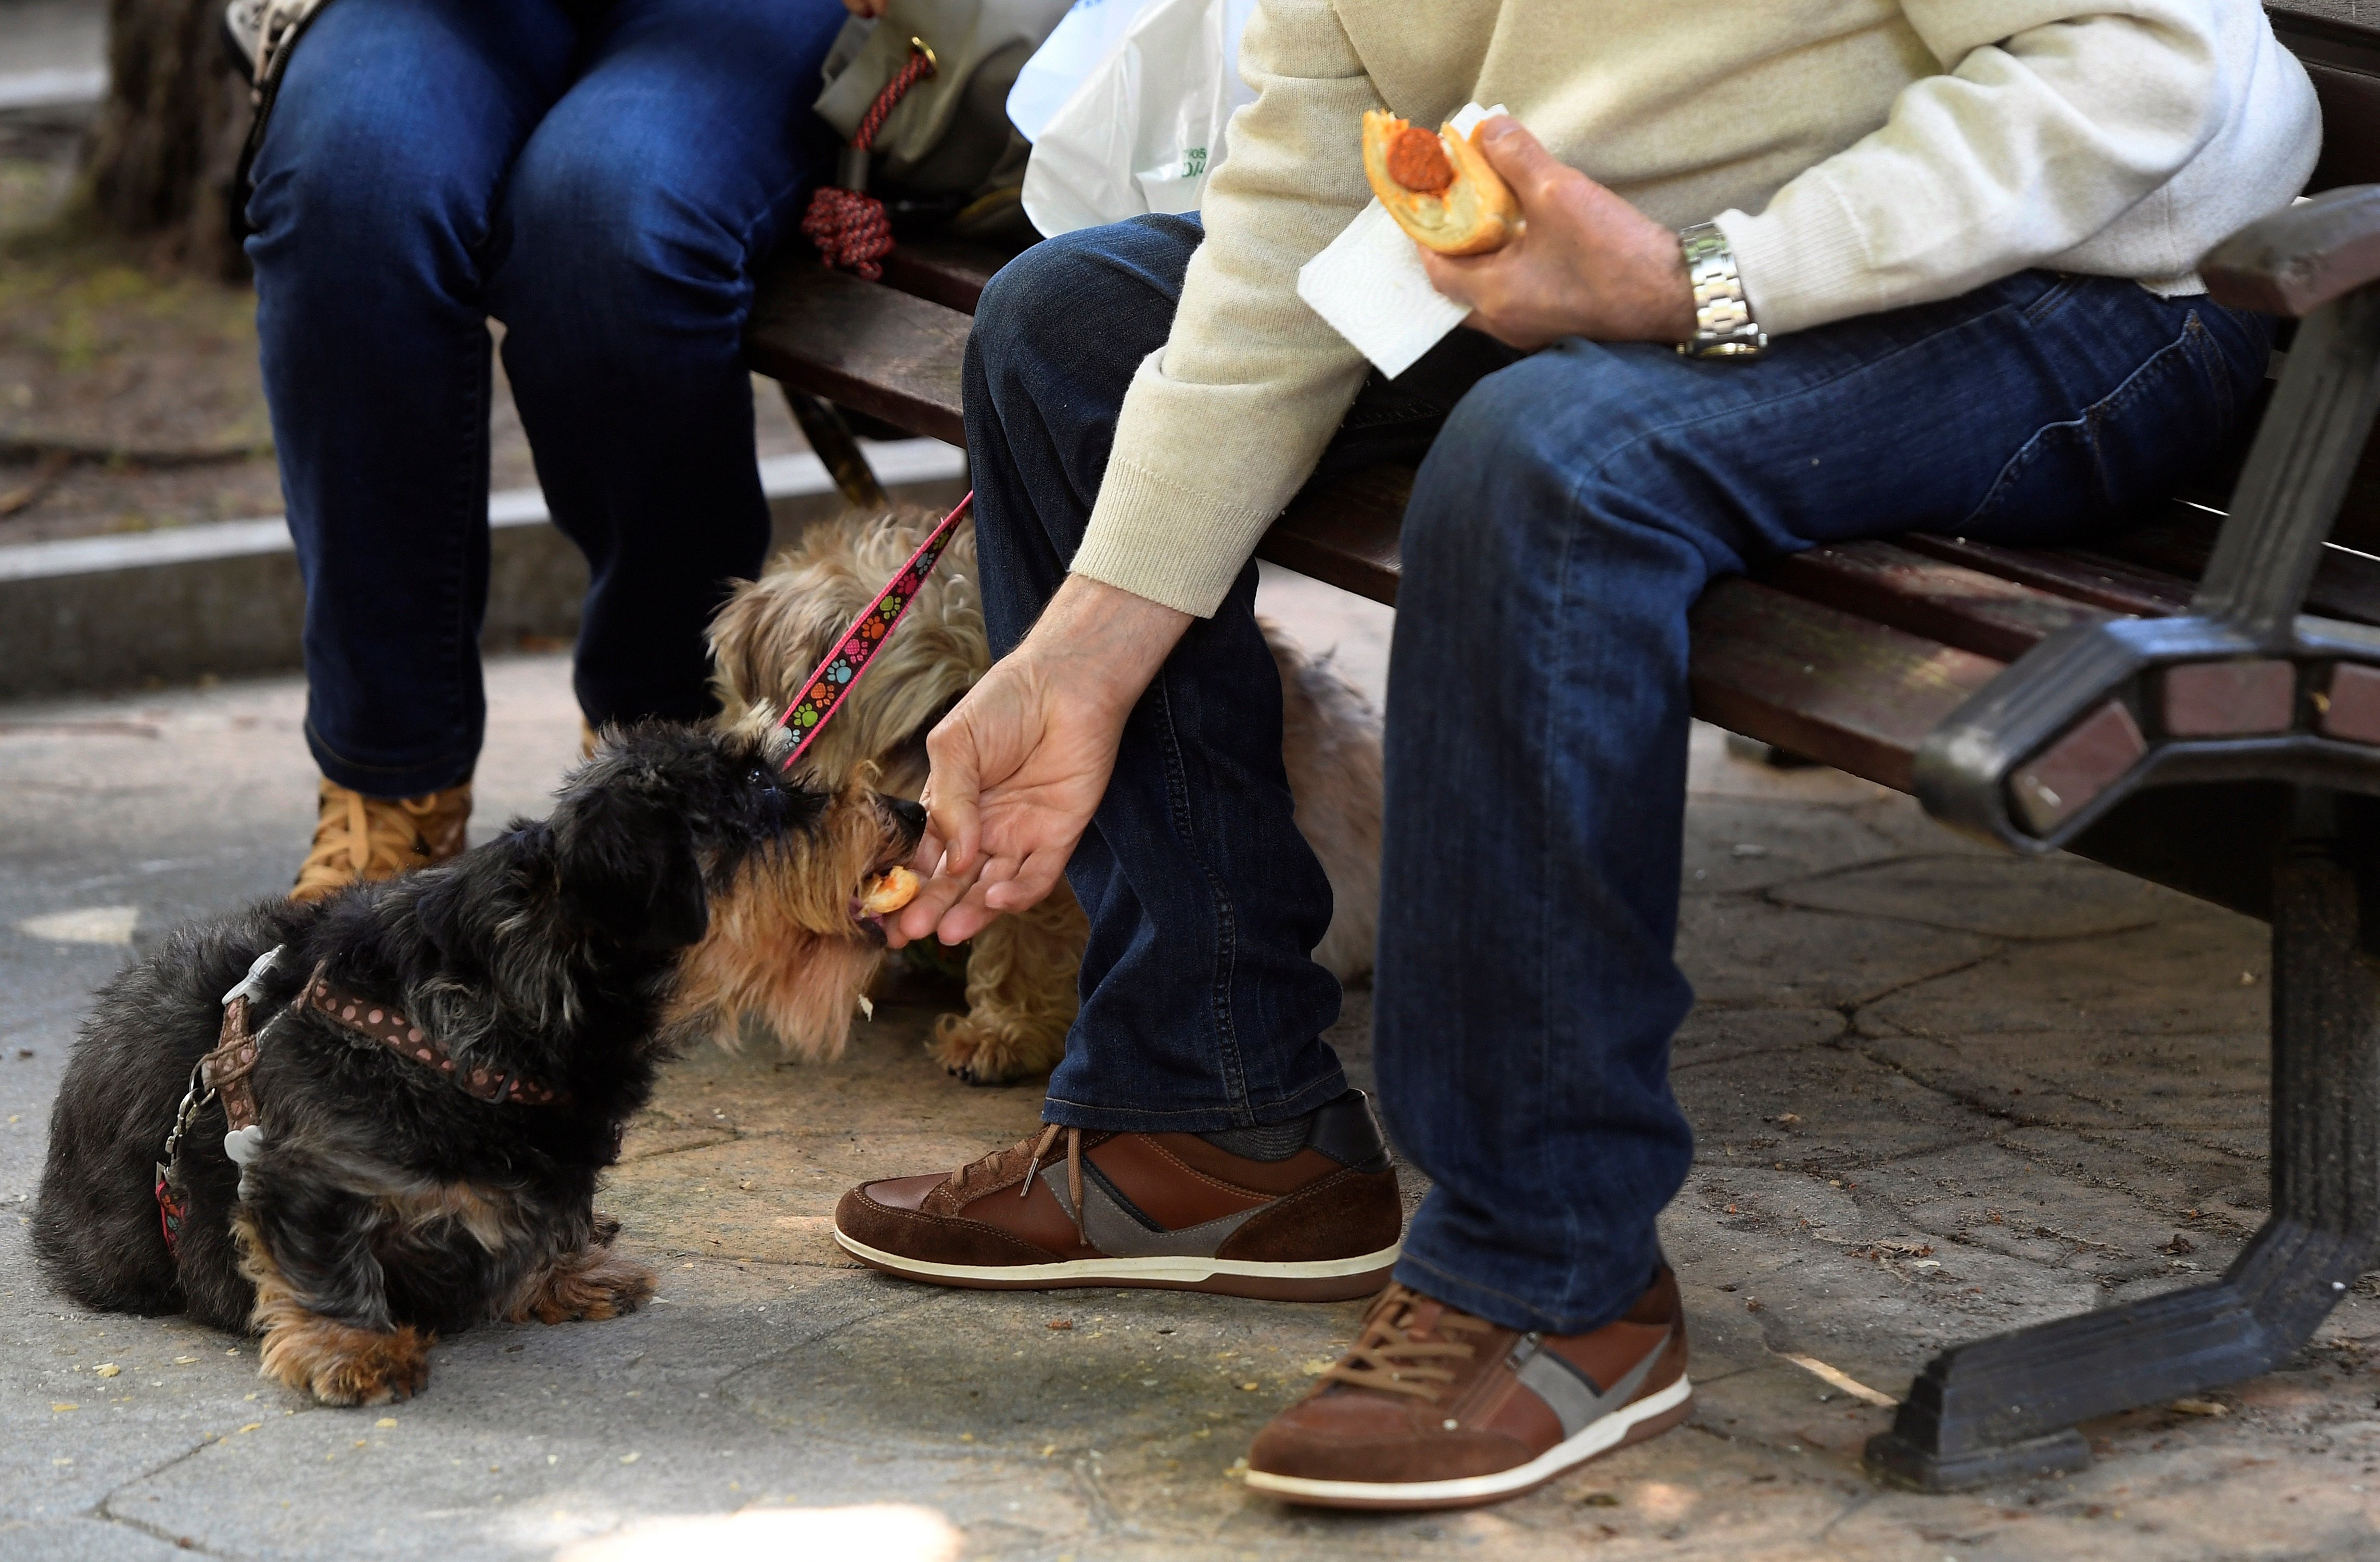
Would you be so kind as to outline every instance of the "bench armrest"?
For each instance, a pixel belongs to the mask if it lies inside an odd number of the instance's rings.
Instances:
[[[2339,188],[2272,214],[2234,234],[2203,261],[2200,272],[2216,303],[2281,316],[2299,317],[2380,278],[2380,184]]]

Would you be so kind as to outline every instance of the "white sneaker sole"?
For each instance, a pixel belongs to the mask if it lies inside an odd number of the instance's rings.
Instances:
[[[1691,1383],[1683,1374],[1671,1385],[1605,1415],[1526,1464],[1487,1475],[1418,1483],[1376,1483],[1309,1479],[1249,1470],[1244,1478],[1248,1488],[1288,1498],[1334,1506],[1398,1507],[1454,1507],[1487,1501],[1528,1490],[1620,1445],[1635,1427],[1682,1407],[1691,1397]]]
[[[1268,1263],[1187,1256],[1088,1259],[1034,1264],[977,1266],[934,1263],[877,1250],[834,1229],[837,1244],[871,1267],[916,1279],[970,1288],[1042,1289],[1103,1286],[1189,1289],[1277,1300],[1347,1300],[1369,1294],[1384,1285],[1401,1252],[1401,1242],[1368,1254],[1340,1260]]]

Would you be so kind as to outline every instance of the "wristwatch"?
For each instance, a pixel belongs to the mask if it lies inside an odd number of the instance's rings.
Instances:
[[[1753,317],[1732,251],[1723,232],[1715,223],[1704,223],[1682,229],[1679,234],[1695,306],[1695,326],[1692,337],[1676,345],[1679,354],[1689,358],[1749,360],[1762,354],[1768,339]]]

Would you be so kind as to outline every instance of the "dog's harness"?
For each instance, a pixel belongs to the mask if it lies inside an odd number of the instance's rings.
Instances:
[[[971,490],[931,532],[841,638],[778,721],[770,748],[771,752],[789,741],[792,747],[780,763],[782,770],[790,770],[855,687],[856,681],[917,597],[959,520],[970,510],[973,497]]]
[[[379,1043],[402,1057],[438,1073],[478,1100],[531,1105],[570,1102],[569,1092],[551,1089],[527,1077],[481,1065],[462,1068],[454,1056],[392,1006],[366,998],[329,982],[321,961],[289,1006],[260,1031],[251,1031],[252,1005],[265,976],[277,965],[285,946],[277,946],[258,958],[244,979],[225,994],[218,1045],[197,1062],[157,1166],[154,1192],[169,1252],[176,1252],[189,1201],[179,1165],[180,1143],[205,1107],[220,1098],[226,1120],[225,1153],[241,1170],[240,1196],[245,1199],[247,1168],[265,1143],[250,1078],[267,1035],[288,1014],[310,1008],[358,1038]]]
[[[179,1146],[203,1107],[221,1097],[228,1128],[224,1142],[226,1154],[242,1168],[243,1191],[247,1164],[261,1147],[262,1136],[249,1079],[259,1056],[263,1035],[249,1032],[251,1002],[264,976],[276,966],[285,947],[278,945],[255,959],[244,979],[225,994],[218,1046],[198,1060],[155,1170],[154,1193],[169,1253],[177,1253],[180,1230],[189,1205],[179,1165]]]

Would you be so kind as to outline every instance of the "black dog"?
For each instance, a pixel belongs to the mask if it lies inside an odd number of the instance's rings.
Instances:
[[[452,861],[310,905],[267,902],[231,919],[184,928],[104,989],[79,1038],[56,1103],[34,1227],[35,1249],[56,1286],[92,1309],[153,1313],[180,1310],[214,1326],[261,1330],[264,1373],[331,1403],[367,1403],[414,1393],[426,1378],[429,1337],[491,1319],[609,1318],[651,1294],[651,1273],[609,1251],[614,1226],[594,1213],[594,1185],[672,1048],[720,1021],[681,991],[715,920],[772,885],[817,884],[804,899],[849,908],[855,889],[916,848],[920,811],[858,788],[838,797],[782,785],[754,742],[655,725],[615,736],[568,783],[550,821],[523,823]],[[833,937],[810,928],[788,956],[836,947],[820,973],[836,984],[868,965],[873,930],[844,909]],[[170,1133],[178,1141],[169,1178],[158,1171]]]

